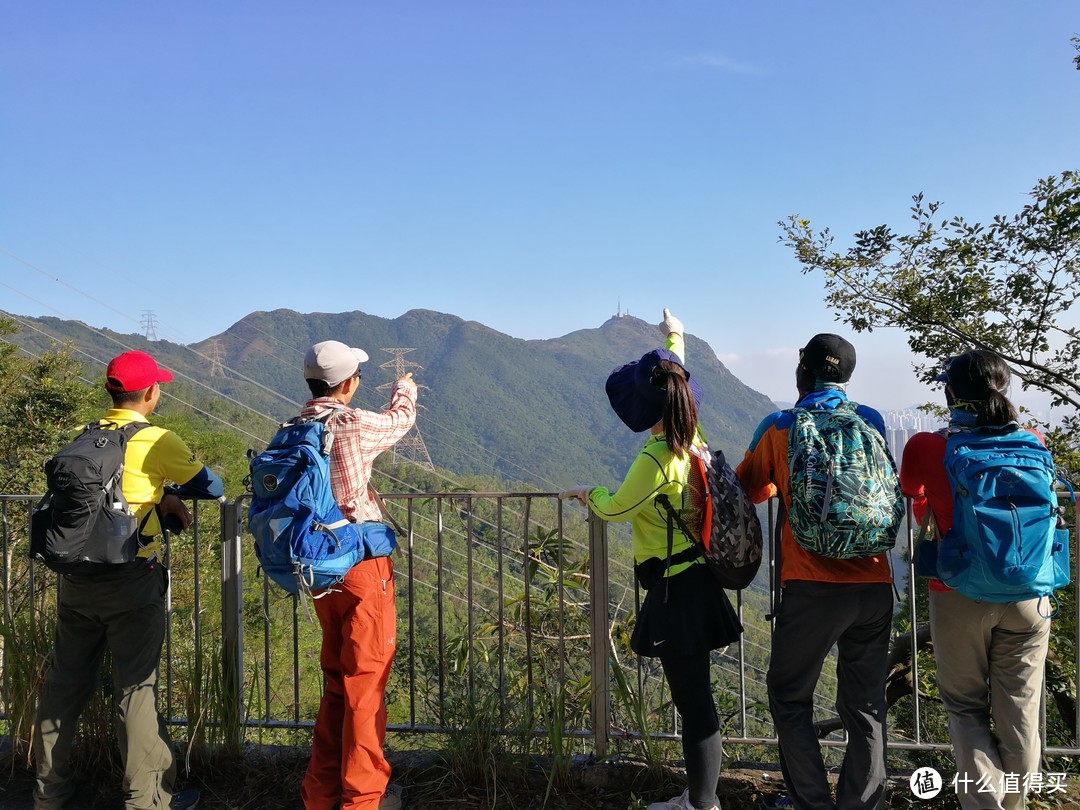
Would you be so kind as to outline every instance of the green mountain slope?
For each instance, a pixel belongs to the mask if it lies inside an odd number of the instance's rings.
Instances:
[[[252,313],[221,334],[189,346],[90,329],[78,322],[20,318],[27,325],[16,338],[28,351],[39,351],[50,339],[74,343],[91,379],[99,379],[107,359],[127,347],[149,350],[177,374],[177,382],[166,389],[177,400],[208,412],[223,425],[266,440],[276,421],[292,416],[308,395],[301,374],[303,351],[316,341],[333,338],[365,349],[372,358],[366,367],[358,405],[377,409],[387,402],[388,392],[375,389],[394,380],[393,355],[383,348],[412,348],[402,356],[422,386],[418,427],[435,465],[455,473],[489,475],[552,489],[579,483],[616,485],[645,437],[630,433],[609,409],[603,384],[611,370],[662,343],[657,327],[633,317],[613,318],[598,328],[582,330],[551,340],[520,340],[452,315],[417,309],[392,320],[357,312],[301,314],[285,309]],[[689,334],[687,341],[688,365],[706,393],[700,418],[712,444],[723,449],[733,462],[739,459],[759,419],[774,408],[765,396],[745,386],[726,369],[706,343]]]

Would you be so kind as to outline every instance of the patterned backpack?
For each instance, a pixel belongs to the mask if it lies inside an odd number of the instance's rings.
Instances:
[[[789,459],[791,507],[788,517],[796,543],[809,551],[827,558],[850,559],[874,556],[892,549],[905,510],[895,463],[880,432],[858,415],[855,402],[845,401],[834,409],[809,410],[797,407],[789,410],[795,420],[789,432]]]
[[[685,536],[694,542],[693,549],[670,558],[670,564],[704,555],[710,571],[722,587],[735,590],[748,587],[757,574],[761,562],[763,541],[760,523],[755,506],[745,492],[721,451],[713,451],[706,445],[693,445],[690,449],[690,503],[685,514],[675,509],[665,495],[656,499],[667,511],[670,522],[676,523]],[[695,530],[687,526],[688,522],[699,528]]]

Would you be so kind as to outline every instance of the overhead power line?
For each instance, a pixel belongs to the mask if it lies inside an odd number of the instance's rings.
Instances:
[[[230,367],[224,361],[222,348],[218,340],[210,343],[205,354],[190,346],[183,344],[178,345],[200,358],[210,369],[212,378],[219,378],[228,375],[236,379],[241,379],[263,391],[298,407],[299,403],[295,402],[275,389],[268,387]],[[278,420],[198,380],[178,372],[178,376],[183,378],[201,388],[275,424]],[[184,405],[198,413],[256,441],[262,441],[262,438],[246,432],[227,421],[205,411],[191,403],[172,395],[167,391],[163,391],[163,395]],[[404,358],[405,354],[412,349],[386,349],[394,356],[392,360],[382,364],[381,368],[393,367],[399,376],[411,369],[422,369],[420,365]],[[480,449],[486,453],[490,452],[472,438],[463,435],[433,421],[425,421],[426,425],[442,430]],[[116,344],[126,350],[133,348],[100,330],[79,323],[80,326],[108,341]],[[301,350],[250,324],[245,325],[276,343],[290,349],[300,356]],[[419,492],[416,487],[381,470],[378,473],[406,491]],[[22,318],[12,315],[11,317],[23,326],[54,340],[59,339]],[[155,335],[159,325],[152,311],[145,311],[143,324],[144,328],[152,328]],[[279,353],[275,353],[270,347],[258,347],[275,362],[286,363]],[[104,367],[108,362],[82,349],[76,348],[77,352]],[[0,248],[0,252],[45,275],[44,271]],[[93,300],[97,300],[60,279],[49,276],[52,280]],[[41,302],[36,302],[54,312],[61,318],[78,323],[75,319]],[[129,320],[135,320],[114,307],[98,301]],[[437,476],[456,486],[458,482],[436,471]],[[524,470],[526,468],[508,459],[501,459],[506,463]],[[744,617],[744,623],[749,627],[757,627],[752,620]],[[14,290],[11,286],[0,281],[0,285]],[[19,294],[34,300],[18,289]],[[401,460],[418,462],[409,457]],[[429,456],[424,466],[431,465]],[[616,568],[629,568],[616,563]],[[387,386],[380,386],[374,390],[381,390]],[[753,647],[761,646],[748,641]]]

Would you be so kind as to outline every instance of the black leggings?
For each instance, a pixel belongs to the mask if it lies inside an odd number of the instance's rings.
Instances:
[[[695,655],[660,659],[672,696],[673,701],[681,716],[683,724],[682,743],[687,773],[690,802],[697,808],[712,808],[716,802],[715,794],[723,756],[719,721],[712,692],[710,673],[710,652],[704,652]]]

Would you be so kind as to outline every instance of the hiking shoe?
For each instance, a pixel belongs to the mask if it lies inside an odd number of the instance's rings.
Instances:
[[[173,794],[170,804],[170,810],[193,810],[198,806],[200,799],[200,792],[195,789],[187,789]]]
[[[760,804],[761,810],[794,810],[794,803],[787,794],[782,794],[772,799],[766,798],[762,798]]]
[[[389,783],[387,788],[379,804],[379,810],[400,810],[403,806],[403,799],[404,789],[399,783]]]
[[[647,810],[699,810],[690,802],[687,788],[680,796],[661,802],[655,802],[648,805]],[[719,804],[714,804],[710,806],[709,810],[721,810]]]

